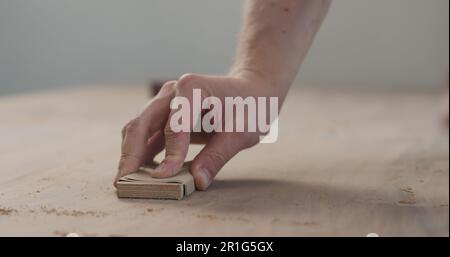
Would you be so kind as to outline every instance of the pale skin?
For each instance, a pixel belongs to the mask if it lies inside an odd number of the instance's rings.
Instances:
[[[258,133],[232,133],[228,132],[216,133],[190,133],[186,132],[174,133],[169,126],[170,117],[175,113],[170,110],[170,101],[177,96],[183,96],[192,99],[192,89],[202,89],[202,97],[213,96],[220,98],[240,96],[244,98],[248,96],[279,96],[279,104],[282,105],[290,87],[328,11],[331,0],[246,0],[244,24],[235,61],[228,74],[220,76],[188,74],[183,75],[176,81],[170,81],[166,83],[156,97],[147,103],[140,114],[125,125],[122,131],[122,151],[115,183],[121,177],[136,171],[139,167],[153,161],[154,157],[165,149],[165,159],[151,175],[156,178],[169,177],[175,175],[185,161],[190,144],[203,144],[204,148],[192,161],[191,170],[197,190],[206,190],[223,166],[239,152],[258,144],[260,138]]]

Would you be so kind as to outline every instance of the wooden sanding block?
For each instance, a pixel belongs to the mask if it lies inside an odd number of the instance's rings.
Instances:
[[[119,198],[137,198],[160,199],[167,199],[180,200],[189,195],[196,190],[193,177],[189,171],[190,163],[185,163],[180,172],[175,176],[168,178],[152,178],[149,173],[158,166],[157,162],[150,165],[142,167],[136,172],[122,177],[117,183],[117,194]]]

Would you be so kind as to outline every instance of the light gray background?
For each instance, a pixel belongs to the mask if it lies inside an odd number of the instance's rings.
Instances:
[[[0,0],[0,93],[10,93],[31,89],[124,81],[140,81],[155,77],[172,77],[187,72],[210,73],[225,73],[233,59],[241,20],[242,0],[34,0]],[[406,87],[435,86],[443,82],[447,74],[449,49],[449,0],[334,0],[330,13],[299,75],[299,82],[317,85],[400,86]]]

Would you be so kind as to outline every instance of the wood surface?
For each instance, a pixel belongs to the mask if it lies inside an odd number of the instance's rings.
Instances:
[[[279,141],[274,144],[259,145],[238,155],[224,168],[208,191],[196,193],[182,201],[118,199],[112,184],[120,152],[120,131],[123,125],[140,110],[147,97],[147,86],[120,85],[113,87],[88,86],[67,90],[55,90],[0,97],[0,236],[63,236],[71,232],[87,236],[364,236],[369,233],[376,233],[382,236],[449,236],[449,161],[448,134],[438,128],[439,95],[434,92],[408,90],[318,89],[305,87],[291,91],[281,114]],[[200,149],[194,146],[190,152],[190,158]]]

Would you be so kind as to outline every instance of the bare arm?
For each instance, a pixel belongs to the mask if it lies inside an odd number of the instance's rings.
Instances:
[[[245,22],[240,41],[240,45],[235,64],[232,70],[232,74],[253,73],[263,78],[280,89],[280,97],[285,97],[289,88],[293,81],[311,45],[313,40],[321,25],[326,15],[332,0],[246,0]]]

